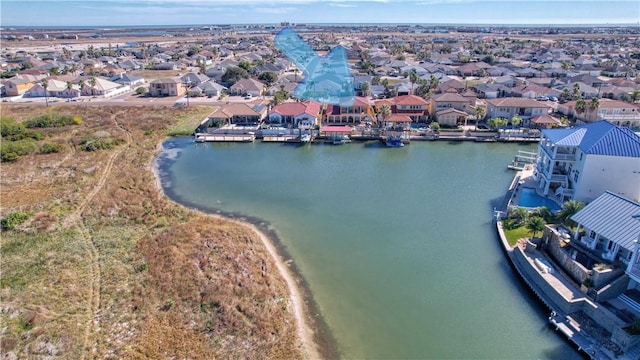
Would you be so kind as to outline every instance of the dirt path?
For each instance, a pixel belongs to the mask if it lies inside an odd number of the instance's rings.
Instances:
[[[126,144],[110,156],[104,170],[95,186],[81,202],[75,211],[63,220],[63,227],[68,228],[74,226],[77,228],[88,250],[87,253],[90,264],[90,276],[89,295],[87,313],[88,311],[88,319],[83,337],[83,347],[84,351],[81,359],[92,358],[94,357],[98,347],[98,341],[99,321],[101,302],[101,279],[100,256],[99,252],[91,235],[81,218],[83,212],[93,199],[103,188],[111,173],[116,158],[121,154],[128,149],[132,141],[132,137],[130,132],[120,126],[115,119],[117,115],[113,115],[111,120],[115,123],[115,126],[126,134]]]

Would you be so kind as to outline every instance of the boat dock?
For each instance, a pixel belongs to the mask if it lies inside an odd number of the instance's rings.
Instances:
[[[198,142],[254,142],[257,137],[253,134],[222,134],[216,133],[212,134],[206,133],[195,133],[195,141]]]
[[[507,166],[509,169],[521,171],[528,167],[533,165],[536,161],[537,153],[533,152],[522,151],[518,151],[513,160],[512,163]]]

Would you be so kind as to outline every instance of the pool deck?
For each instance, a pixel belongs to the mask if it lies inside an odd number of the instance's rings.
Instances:
[[[511,206],[517,206],[520,201],[520,197],[522,193],[522,188],[533,188],[539,196],[544,197],[541,193],[533,176],[533,165],[528,165],[522,170],[516,172],[515,179],[519,179],[517,184],[513,184],[516,188],[510,201],[508,205]],[[551,200],[555,202],[558,206],[561,206],[561,202],[556,198],[547,196],[546,198]]]

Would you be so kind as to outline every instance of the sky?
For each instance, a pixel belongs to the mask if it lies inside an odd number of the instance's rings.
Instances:
[[[0,26],[79,26],[182,25],[249,24],[271,24],[286,21],[292,23],[388,23],[461,24],[530,24],[543,25],[566,24],[574,25],[595,24],[640,24],[640,0],[542,0],[538,1],[520,0],[292,0],[82,0],[69,1],[49,0],[0,0]]]

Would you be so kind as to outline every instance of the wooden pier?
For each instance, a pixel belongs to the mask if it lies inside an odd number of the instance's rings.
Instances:
[[[256,138],[254,134],[218,134],[196,133],[195,136],[195,141],[198,142],[254,142]]]

